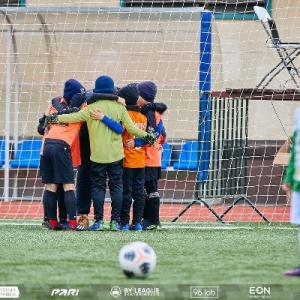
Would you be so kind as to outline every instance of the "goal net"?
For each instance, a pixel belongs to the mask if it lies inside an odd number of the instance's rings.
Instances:
[[[295,84],[289,71],[298,72],[286,66],[265,86],[258,86],[263,77],[282,60],[275,49],[268,47],[269,39],[263,25],[254,13],[254,5],[265,7],[276,23],[282,39],[293,40],[299,30],[299,8],[295,1],[270,6],[271,1],[238,1],[202,1],[160,1],[74,1],[55,1],[55,5],[39,0],[1,7],[0,84],[1,101],[0,114],[1,139],[0,144],[1,183],[0,188],[0,219],[40,219],[44,216],[41,201],[44,188],[38,171],[39,151],[41,138],[36,130],[38,121],[53,98],[62,94],[63,84],[68,78],[76,78],[88,89],[93,89],[95,78],[106,73],[113,78],[118,88],[130,83],[151,80],[159,86],[156,101],[167,103],[168,109],[163,116],[168,142],[164,145],[162,175],[159,185],[161,201],[161,221],[179,220],[192,222],[215,221],[289,221],[289,197],[280,188],[288,154],[275,158],[278,151],[292,133],[293,114],[298,98]],[[289,152],[289,147],[283,147],[281,151]],[[107,195],[107,207],[111,204]],[[297,57],[292,61],[297,65]],[[109,207],[104,211],[109,215]]]

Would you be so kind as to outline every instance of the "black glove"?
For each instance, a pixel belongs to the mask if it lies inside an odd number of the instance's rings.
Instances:
[[[147,135],[143,138],[142,138],[147,144],[151,146],[152,145],[155,143],[156,139],[155,133],[147,133]]]
[[[40,135],[44,135],[45,128],[44,125],[46,116],[44,114],[43,117],[39,119],[39,123],[37,127],[37,131]]]
[[[56,115],[68,114],[78,112],[79,110],[79,108],[75,107],[67,109],[66,109],[57,113]]]
[[[149,111],[155,111],[156,109],[156,104],[154,103],[148,103],[144,105],[141,109],[141,113],[144,114],[145,114]]]
[[[43,124],[39,124],[37,127],[37,131],[40,135],[44,135],[45,128]]]
[[[167,136],[166,130],[165,132],[165,127],[163,127],[161,133],[162,136],[165,140]]]
[[[156,106],[155,111],[156,111],[161,114],[163,114],[167,109],[167,105],[161,102],[156,102],[155,104]]]
[[[167,109],[167,105],[161,102],[156,102],[154,103],[148,103],[141,108],[141,113],[143,114],[147,114],[148,111],[156,111],[161,114],[163,114]]]
[[[46,127],[51,124],[54,123],[58,123],[58,116],[55,114],[49,114],[51,115],[47,115],[45,119],[44,127]]]

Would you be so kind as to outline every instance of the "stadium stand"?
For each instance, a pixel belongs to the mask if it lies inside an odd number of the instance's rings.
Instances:
[[[170,144],[166,142],[163,145],[162,159],[161,164],[161,168],[164,169],[165,169],[171,165],[171,159],[172,149]]]
[[[198,142],[196,141],[189,141],[182,144],[179,154],[178,159],[178,161],[174,163],[173,167],[177,170],[196,170],[197,168],[197,162]]]
[[[17,150],[14,158],[10,162],[10,167],[15,168],[38,168],[40,159],[40,151],[42,144],[42,140],[23,140],[19,142]]]
[[[0,140],[0,167],[2,167],[4,165],[5,161],[5,140]]]

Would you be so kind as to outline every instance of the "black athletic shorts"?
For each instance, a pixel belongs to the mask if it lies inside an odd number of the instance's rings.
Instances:
[[[145,170],[145,181],[158,180],[161,178],[161,167],[147,167],[146,165]]]
[[[65,142],[61,140],[51,139],[45,139],[43,154],[41,157],[40,166],[40,172],[43,184],[52,183],[58,184],[63,183],[74,183],[74,174],[72,162],[71,151],[70,146]]]

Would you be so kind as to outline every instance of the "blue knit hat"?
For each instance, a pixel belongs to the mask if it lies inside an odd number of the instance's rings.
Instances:
[[[65,100],[70,101],[75,94],[80,93],[85,90],[81,83],[79,82],[75,79],[70,79],[66,81],[64,86],[63,97]]]
[[[137,87],[139,94],[142,98],[149,102],[153,102],[156,96],[157,92],[157,87],[155,83],[151,81],[145,81],[138,84]]]
[[[95,82],[95,87],[93,90],[94,93],[99,93],[114,94],[115,92],[114,82],[112,78],[108,76],[104,75],[103,75],[99,77],[98,77]]]

